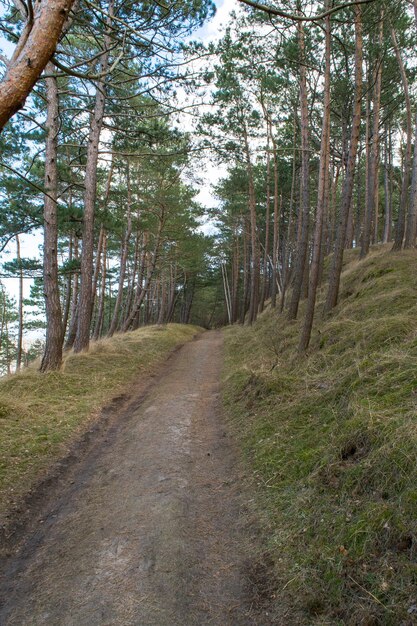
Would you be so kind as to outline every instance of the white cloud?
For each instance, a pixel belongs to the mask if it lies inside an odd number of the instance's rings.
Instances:
[[[221,36],[223,30],[229,19],[231,12],[238,9],[240,5],[237,0],[218,0],[215,2],[217,9],[214,18],[206,23],[203,27],[194,33],[193,39],[197,39],[202,41],[205,43],[218,40]]]

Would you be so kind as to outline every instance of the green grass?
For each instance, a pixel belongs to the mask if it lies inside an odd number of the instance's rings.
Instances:
[[[126,334],[115,335],[112,339],[104,339],[94,343],[88,353],[70,354],[66,357],[62,371],[55,373],[41,374],[33,367],[11,376],[0,379],[0,509],[5,518],[18,501],[34,486],[52,463],[64,455],[70,445],[87,427],[91,421],[98,418],[101,409],[115,396],[124,392],[135,381],[148,377],[175,347],[191,339],[200,329],[194,326],[170,324],[163,327],[148,327]]]
[[[320,301],[308,357],[297,357],[300,322],[287,323],[285,317],[267,309],[252,328],[234,327],[226,332],[226,357],[224,395],[226,409],[258,493],[256,506],[263,519],[268,550],[274,561],[274,590],[278,623],[314,625],[369,624],[394,625],[416,623],[417,615],[417,252],[389,253],[388,247],[377,247],[365,261],[358,261],[356,252],[350,250],[344,268],[339,305],[330,317],[321,320]],[[303,320],[303,306],[298,317]]]

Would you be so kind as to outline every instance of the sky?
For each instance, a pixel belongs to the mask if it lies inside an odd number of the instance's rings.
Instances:
[[[216,12],[214,18],[206,22],[203,27],[194,32],[191,39],[206,43],[217,40],[221,37],[231,12],[238,9],[239,5],[238,0],[215,0]],[[201,183],[197,185],[200,189],[197,199],[203,206],[210,207],[214,205],[216,201],[212,194],[211,187],[224,173],[224,169],[218,167],[207,160],[204,164],[204,172],[198,172]],[[22,257],[38,257],[40,253],[39,248],[42,242],[42,238],[39,233],[35,235],[21,235],[21,251]],[[17,299],[18,289],[18,281],[14,278],[1,279],[10,295]],[[0,261],[6,261],[15,257],[16,243],[11,241]],[[0,43],[0,47],[5,54],[10,57],[12,49],[10,44],[2,39]],[[31,280],[24,279],[24,298],[29,297]],[[212,224],[208,223],[201,226],[201,230],[206,233],[213,232]],[[0,18],[2,12],[0,6]]]

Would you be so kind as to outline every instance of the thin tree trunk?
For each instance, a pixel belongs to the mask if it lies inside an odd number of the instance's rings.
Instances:
[[[266,188],[266,203],[265,226],[264,254],[263,257],[263,271],[261,293],[259,308],[259,312],[262,312],[264,308],[267,290],[268,270],[269,260],[269,240],[270,218],[270,169],[271,171],[270,162],[270,152],[269,148],[270,144],[270,133],[269,122],[266,123],[268,128],[267,132],[268,136],[267,143],[267,165]]]
[[[139,315],[141,306],[148,291],[155,269],[157,260],[159,255],[161,239],[164,221],[164,217],[162,215],[159,220],[158,228],[155,240],[154,248],[151,259],[147,265],[147,271],[145,280],[143,286],[140,286],[133,308],[123,327],[123,332],[128,331],[137,316]]]
[[[342,266],[348,216],[353,190],[356,159],[360,131],[362,88],[362,32],[361,9],[361,5],[355,5],[354,9],[355,13],[355,86],[354,107],[347,170],[343,184],[338,230],[329,281],[329,284],[325,306],[325,313],[329,311],[337,305]]]
[[[294,320],[297,316],[299,303],[305,278],[305,272],[307,260],[310,203],[309,186],[309,164],[310,160],[309,143],[309,128],[308,111],[307,88],[304,27],[303,22],[297,23],[298,33],[298,39],[300,55],[300,100],[301,122],[301,175],[300,198],[300,210],[301,214],[300,231],[297,243],[297,253],[292,295],[288,312],[288,320]]]
[[[101,275],[100,293],[97,311],[97,315],[96,322],[94,330],[93,339],[96,340],[101,336],[103,326],[104,316],[104,309],[106,294],[106,280],[107,258],[107,234],[105,230],[103,230],[102,241],[102,252]]]
[[[18,332],[17,343],[16,366],[16,372],[21,368],[22,361],[23,347],[23,269],[21,255],[20,239],[17,233],[15,237],[16,241],[16,251],[18,268],[19,284],[18,307]]]
[[[84,207],[83,245],[81,263],[81,287],[80,291],[77,334],[74,344],[74,351],[78,352],[88,349],[89,345],[91,317],[92,313],[92,285],[93,263],[94,233],[94,223],[95,205],[97,193],[97,174],[98,156],[100,136],[104,115],[106,95],[106,78],[97,82],[94,112],[91,118],[86,163]],[[107,72],[109,61],[109,49],[111,44],[110,35],[114,6],[114,0],[110,0],[104,40],[104,47],[106,51],[102,56],[101,73]]]
[[[77,271],[73,278],[73,282],[72,297],[71,308],[70,323],[67,336],[67,339],[64,346],[64,349],[67,350],[71,349],[75,340],[77,326],[78,320],[78,308],[79,286],[79,275]],[[78,239],[74,234],[74,249],[73,251],[74,259],[79,259],[79,250]]]
[[[279,190],[278,167],[277,149],[273,138],[274,156],[274,211],[273,234],[272,268],[271,285],[271,304],[272,308],[276,308],[277,280],[277,273],[279,254],[279,221],[280,217],[279,208]]]
[[[69,272],[67,277],[65,299],[65,303],[63,309],[62,332],[62,339],[64,339],[66,333],[69,317],[71,304],[72,284],[72,274],[73,273]],[[69,253],[68,260],[70,264],[73,259],[73,235],[71,234],[69,238]]]
[[[384,226],[383,243],[386,244],[391,238],[392,211],[391,196],[390,173],[390,154],[388,150],[388,144],[387,135],[390,135],[390,128],[386,129],[384,148],[384,187],[385,201]]]
[[[326,38],[325,47],[325,64],[324,87],[323,119],[321,141],[317,207],[316,212],[316,219],[313,244],[313,250],[310,274],[310,279],[308,300],[304,324],[299,344],[299,352],[304,352],[308,347],[310,340],[315,308],[317,291],[320,269],[323,223],[325,207],[326,191],[328,184],[329,158],[330,146],[330,115],[331,111],[330,92],[331,64],[331,37],[330,16],[326,16],[325,25]],[[330,1],[326,0],[325,11],[330,7]]]
[[[412,172],[412,180],[409,207],[407,218],[406,231],[404,244],[404,248],[411,248],[415,246],[416,240],[417,209],[417,113],[416,115],[414,145],[414,150]]]
[[[127,261],[129,250],[130,239],[132,230],[132,220],[131,215],[132,197],[129,167],[129,162],[127,162],[127,215],[126,219],[127,223],[126,229],[123,240],[121,249],[120,268],[118,290],[112,319],[108,333],[109,338],[113,335],[118,325],[119,315],[123,297],[123,293],[125,278]]]
[[[370,148],[368,174],[367,193],[364,225],[360,258],[364,258],[369,252],[371,236],[371,229],[373,218],[375,221],[375,229],[377,232],[378,215],[378,205],[377,198],[379,171],[379,133],[380,111],[381,92],[382,76],[382,61],[381,57],[382,53],[383,33],[383,10],[381,10],[381,14],[379,26],[378,49],[378,53],[375,61],[373,107],[372,134],[372,139]]]
[[[294,106],[293,123],[293,146],[292,173],[291,192],[289,208],[288,222],[286,239],[286,243],[282,250],[282,290],[280,304],[280,312],[284,311],[286,293],[289,282],[290,268],[290,258],[293,226],[295,214],[293,218],[295,200],[296,180],[297,150],[297,126],[296,122],[297,116],[296,108]]]
[[[42,372],[57,370],[62,366],[62,348],[63,340],[62,317],[58,272],[58,232],[57,201],[58,179],[57,154],[59,123],[59,104],[57,78],[53,75],[54,67],[52,63],[48,63],[45,70],[51,75],[46,78],[47,117],[46,124],[47,132],[45,162],[45,189],[47,194],[44,199],[44,229],[43,268],[44,290],[47,324],[45,349],[40,368]]]
[[[260,255],[259,251],[257,225],[255,187],[254,183],[253,170],[246,125],[244,122],[243,128],[246,162],[246,166],[248,178],[249,208],[251,240],[251,253],[252,253],[250,277],[250,301],[248,322],[251,324],[256,320],[258,310],[259,292]]]
[[[406,109],[406,146],[404,158],[403,175],[401,190],[400,203],[397,222],[396,226],[394,243],[392,249],[394,251],[400,250],[403,245],[409,189],[410,179],[411,154],[412,148],[412,124],[411,105],[408,81],[404,65],[397,41],[394,29],[391,29],[391,35],[403,85],[404,94]]]
[[[417,212],[417,114],[416,112],[415,123],[414,148],[412,175],[412,180],[410,200],[407,222],[406,233],[404,247],[409,248],[414,247],[416,242]],[[417,0],[413,0],[415,20],[415,24],[417,28]]]

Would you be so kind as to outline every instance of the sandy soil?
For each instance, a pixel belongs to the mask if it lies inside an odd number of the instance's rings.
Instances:
[[[222,335],[213,331],[184,346],[169,362],[144,398],[133,400],[120,415],[117,424],[87,456],[60,494],[52,498],[49,508],[15,554],[8,558],[3,574],[0,615],[0,624],[14,626],[46,624],[50,626],[97,625],[168,626],[269,624],[268,617],[255,603],[247,559],[248,537],[246,530],[244,498],[240,492],[240,481],[232,446],[222,423],[219,398],[219,379],[222,357]]]

